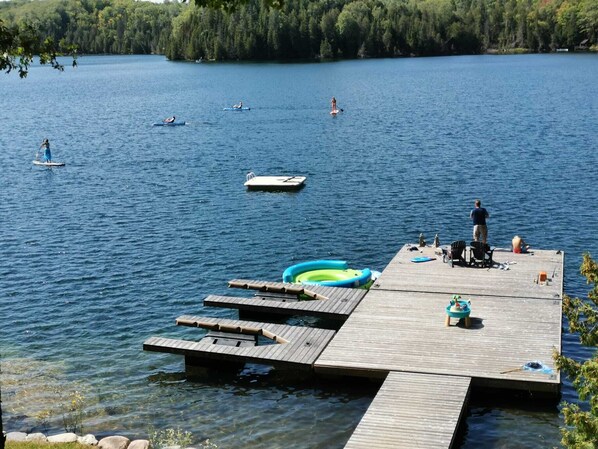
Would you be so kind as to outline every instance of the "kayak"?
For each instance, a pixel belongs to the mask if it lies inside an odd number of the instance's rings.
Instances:
[[[31,161],[34,165],[50,167],[58,167],[65,166],[65,163],[63,162],[46,162],[35,160]]]
[[[158,123],[154,123],[153,126],[182,126],[186,125],[186,122],[177,122],[167,123],[162,122]]]
[[[238,108],[230,107],[226,107],[222,109],[225,111],[245,111],[250,110],[250,107],[244,107]]]

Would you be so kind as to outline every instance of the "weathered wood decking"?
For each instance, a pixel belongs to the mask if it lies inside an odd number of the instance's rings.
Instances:
[[[216,307],[226,307],[254,313],[269,313],[273,314],[311,316],[342,321],[346,320],[368,291],[361,289],[351,289],[319,286],[315,285],[303,286],[279,282],[258,281],[250,280],[236,279],[229,282],[230,287],[243,288],[255,291],[255,296],[250,298],[244,297],[238,297],[210,295],[204,299],[204,305]],[[306,293],[315,299],[308,300],[298,300],[297,296],[302,296]],[[284,296],[281,295],[286,295],[288,299],[283,302]],[[276,296],[276,292],[280,292],[281,296]]]
[[[466,408],[466,403],[470,385],[470,379],[466,377],[390,372],[384,383],[344,449],[411,449],[415,448],[436,449],[445,449],[451,447],[455,437],[455,431]]]
[[[454,267],[442,262],[442,258],[424,263],[412,263],[409,259],[422,254],[408,251],[407,244],[392,261],[314,365],[317,372],[374,377],[383,377],[392,371],[400,371],[472,377],[474,385],[558,393],[561,375],[555,370],[551,375],[517,369],[529,361],[539,360],[552,367],[552,348],[560,351],[561,342],[563,255],[552,251],[534,251],[533,255],[495,252],[495,259],[515,262],[508,270]],[[468,329],[461,326],[444,326],[445,308],[453,293],[471,301],[473,326]],[[551,281],[546,286],[535,282],[539,271],[546,271]],[[434,255],[434,248],[423,249],[423,255]]]
[[[552,349],[561,350],[561,334],[564,254],[556,251],[535,251],[531,254],[515,254],[505,251],[495,251],[494,260],[502,264],[502,269],[494,268],[486,269],[455,266],[443,263],[436,249],[428,247],[409,252],[413,245],[405,245],[392,261],[313,366],[317,372],[369,376],[387,376],[385,383],[344,449],[421,447],[444,449],[452,446],[466,399],[470,383],[474,385],[547,392],[556,395],[560,387],[559,371],[547,374],[525,371],[520,368],[529,361],[538,360],[552,366]],[[461,325],[445,326],[445,308],[454,293],[471,301],[473,325],[468,329]],[[437,257],[429,262],[412,264],[411,259],[416,256]],[[538,273],[546,272],[550,282],[538,283]]]
[[[280,343],[275,343],[250,347],[241,347],[213,344],[212,339],[206,339],[195,341],[155,337],[151,337],[144,342],[143,349],[149,351],[179,354],[196,359],[215,360],[230,362],[257,363],[290,368],[311,370],[315,360],[332,338],[335,332],[330,330],[292,326],[268,323],[189,316],[183,316],[176,319],[180,324],[192,326],[196,323],[201,323],[203,328],[212,323],[214,329],[226,329],[231,330],[238,329],[240,333],[244,330],[262,330],[262,335],[275,336]]]
[[[494,262],[509,263],[509,269],[462,267],[458,265],[452,266],[442,262],[442,256],[434,254],[436,249],[432,247],[418,248],[418,252],[408,250],[415,245],[407,245],[402,247],[376,281],[373,289],[430,293],[458,293],[463,295],[506,296],[524,298],[561,299],[563,291],[563,272],[564,254],[559,251],[534,250],[527,254],[515,254],[510,251],[498,249],[494,251]],[[422,263],[411,263],[411,259],[417,256],[437,257],[433,261]],[[545,284],[534,283],[540,271],[546,272],[550,281]]]

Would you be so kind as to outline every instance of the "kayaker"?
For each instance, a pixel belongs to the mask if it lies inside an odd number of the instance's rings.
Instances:
[[[49,140],[46,137],[46,140],[45,138],[40,146],[40,149],[44,149],[44,162],[52,162],[50,146]]]
[[[176,117],[174,116],[167,118],[163,120],[163,123],[174,123],[176,119]]]
[[[242,101],[239,101],[239,103],[234,105],[233,108],[236,109],[240,109],[244,106],[243,105]]]

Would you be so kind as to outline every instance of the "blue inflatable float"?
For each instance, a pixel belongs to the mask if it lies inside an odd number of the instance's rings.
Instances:
[[[372,278],[372,273],[370,269],[357,270],[349,268],[347,261],[331,260],[317,260],[297,264],[289,267],[283,273],[283,282],[304,284],[307,285],[320,285],[333,287],[356,288],[367,286],[370,282]]]

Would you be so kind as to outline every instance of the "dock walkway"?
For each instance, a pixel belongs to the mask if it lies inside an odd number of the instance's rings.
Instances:
[[[384,383],[345,447],[345,449],[411,449],[415,448],[444,449],[451,447],[455,438],[455,431],[466,409],[466,404],[470,386],[470,379],[466,377],[390,372]]]

